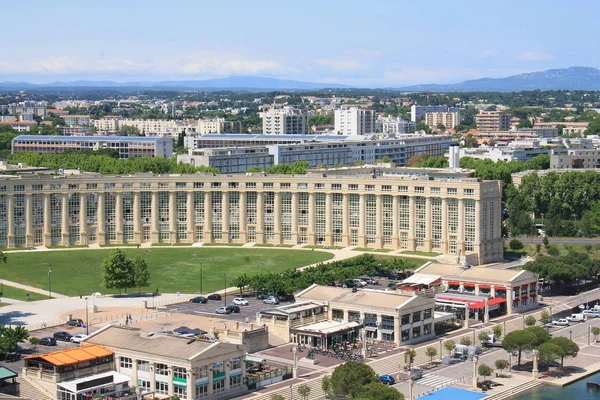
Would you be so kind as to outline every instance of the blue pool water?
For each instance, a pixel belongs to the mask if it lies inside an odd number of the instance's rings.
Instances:
[[[487,394],[474,392],[467,390],[452,387],[448,387],[443,389],[427,394],[417,398],[417,400],[478,400],[483,398],[487,396]]]
[[[600,399],[600,391],[587,390],[586,382],[591,382],[600,383],[600,373],[596,373],[596,374],[582,379],[572,384],[565,387],[553,387],[545,385],[538,387],[519,395],[513,397],[513,400],[563,400],[567,399],[574,400],[596,400]]]

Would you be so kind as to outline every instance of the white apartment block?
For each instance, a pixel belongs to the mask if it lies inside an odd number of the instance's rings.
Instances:
[[[441,112],[460,112],[460,108],[456,107],[449,107],[445,105],[436,106],[432,105],[425,106],[415,105],[411,105],[411,121],[416,122],[424,117],[426,113]]]
[[[429,112],[425,114],[425,122],[429,127],[434,128],[440,125],[444,125],[448,129],[452,129],[460,124],[460,112]]]
[[[308,112],[287,106],[279,109],[270,109],[259,114],[263,121],[263,134],[274,135],[300,135],[308,133]]]
[[[106,117],[96,120],[91,120],[91,122],[98,132],[115,132],[119,130],[119,123],[120,117]]]
[[[400,117],[386,116],[379,116],[375,123],[375,131],[378,133],[383,133],[389,135],[412,133],[416,130],[416,125],[414,122],[406,121]]]
[[[550,169],[593,169],[600,168],[600,149],[593,149],[572,148],[568,149],[558,149],[552,150],[550,157]]]
[[[219,134],[224,133],[241,133],[241,123],[238,121],[227,121],[223,118],[214,118],[212,119],[199,119],[196,128],[196,132],[201,135],[215,133]]]
[[[365,135],[375,133],[375,111],[363,109],[356,107],[343,107],[343,108],[335,110],[335,124],[334,131],[339,135],[348,135],[352,136],[361,135]]]
[[[120,130],[125,126],[129,126],[136,127],[144,136],[153,136],[164,137],[162,136],[176,137],[185,128],[178,126],[177,121],[171,120],[161,120],[139,119],[123,119],[118,122]]]
[[[86,126],[90,125],[90,119],[89,115],[67,115],[62,117],[65,122],[66,126],[72,127],[77,126]]]

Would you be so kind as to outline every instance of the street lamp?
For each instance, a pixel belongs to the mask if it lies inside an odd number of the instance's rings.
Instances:
[[[224,306],[226,306],[227,290],[227,275],[225,274],[223,274],[225,283],[224,294]]]
[[[51,276],[52,272],[50,268],[48,270],[48,294],[49,292],[48,297],[51,298],[51,291],[52,293],[51,286]]]
[[[86,335],[89,335],[89,321],[88,304],[88,297],[85,297],[86,309]]]
[[[199,260],[200,268],[200,294],[204,293],[203,292],[203,270],[202,265],[203,267],[203,261],[201,260]]]

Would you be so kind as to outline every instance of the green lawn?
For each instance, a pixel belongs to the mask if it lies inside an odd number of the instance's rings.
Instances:
[[[406,250],[401,252],[403,254],[407,254],[424,256],[431,257],[436,257],[442,254],[442,253],[435,252],[417,251],[410,251]]]
[[[2,297],[18,300],[27,301],[27,293],[29,293],[29,300],[31,301],[48,299],[48,296],[32,292],[29,292],[25,290],[5,285],[1,285],[3,286],[2,291],[3,292]]]
[[[385,253],[393,251],[390,249],[382,249],[370,248],[362,247],[359,247],[352,249],[353,251],[370,252],[376,252]]]
[[[200,260],[203,268],[203,288],[206,293],[225,287],[223,274],[227,274],[228,284],[235,277],[243,273],[250,275],[261,273],[281,271],[327,260],[333,257],[330,253],[301,250],[292,250],[240,248],[186,248],[172,249],[158,247],[150,250],[133,248],[123,249],[128,257],[133,258],[140,255],[147,261],[151,276],[151,285],[147,291],[153,291],[158,288],[160,292],[198,293],[200,288]],[[52,269],[52,291],[67,295],[88,295],[93,292],[114,293],[101,287],[102,278],[101,261],[114,250],[110,249],[101,250],[84,250],[20,253],[9,254],[7,264],[0,269],[0,277],[9,280],[48,290],[48,268]]]

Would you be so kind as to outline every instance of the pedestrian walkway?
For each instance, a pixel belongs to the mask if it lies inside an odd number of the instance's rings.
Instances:
[[[0,302],[8,304],[17,304],[25,302],[21,300],[20,300],[3,297],[1,297],[0,300]]]
[[[426,374],[420,379],[414,382],[420,385],[428,386],[433,387],[438,387],[443,386],[447,384],[456,380],[456,377],[450,377],[432,374]]]
[[[4,285],[10,286],[30,292],[44,295],[48,295],[49,294],[47,290],[41,289],[11,281],[5,280],[3,280]],[[52,292],[51,295],[52,298],[64,298],[68,296],[66,296],[58,293]]]

